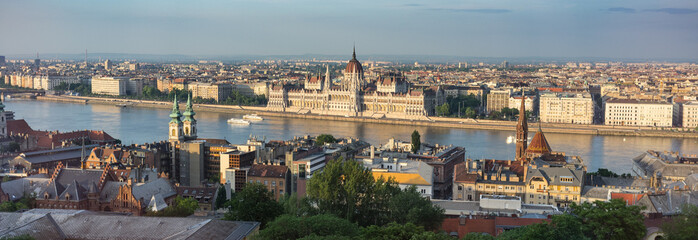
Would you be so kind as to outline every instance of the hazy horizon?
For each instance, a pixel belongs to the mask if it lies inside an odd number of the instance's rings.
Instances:
[[[0,55],[83,54],[86,48],[89,52],[123,54],[205,56],[292,56],[315,55],[350,56],[354,42],[359,56],[443,56],[469,58],[585,58],[662,60],[667,59],[696,60],[698,53],[698,1],[683,0],[661,1],[639,0],[622,0],[612,1],[594,0],[581,2],[572,0],[434,1],[334,1],[330,2],[310,0],[293,1],[273,0],[231,2],[219,0],[195,1],[91,1],[87,0],[69,1],[40,0],[36,1],[5,1],[0,9]]]

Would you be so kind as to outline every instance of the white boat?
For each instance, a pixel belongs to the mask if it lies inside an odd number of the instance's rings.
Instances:
[[[515,141],[515,137],[513,136],[508,136],[506,140],[506,143],[509,144],[513,143]]]
[[[231,118],[226,121],[230,124],[241,125],[250,125],[250,122],[242,119]]]
[[[260,121],[264,120],[264,119],[256,114],[246,114],[248,115],[244,115],[243,118],[245,120],[256,121]]]

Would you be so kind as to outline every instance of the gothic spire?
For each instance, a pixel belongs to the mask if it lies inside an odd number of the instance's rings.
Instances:
[[[355,49],[355,45],[354,43],[352,58],[352,60],[357,60],[356,57]]]

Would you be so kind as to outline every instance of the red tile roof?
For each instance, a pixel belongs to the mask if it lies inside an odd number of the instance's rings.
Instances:
[[[28,134],[34,132],[34,131],[23,118],[18,120],[8,120],[7,123],[7,131],[9,135],[22,134]]]

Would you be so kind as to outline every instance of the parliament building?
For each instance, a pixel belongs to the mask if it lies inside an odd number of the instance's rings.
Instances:
[[[270,86],[269,93],[268,110],[275,111],[308,114],[330,115],[360,117],[383,118],[422,119],[435,114],[435,107],[445,102],[445,92],[439,87],[411,88],[402,74],[388,74],[380,77],[375,81],[366,81],[362,65],[356,58],[355,50],[352,57],[346,66],[341,83],[337,85],[333,84],[331,75],[328,67],[324,76],[308,76],[302,86],[280,85]]]

